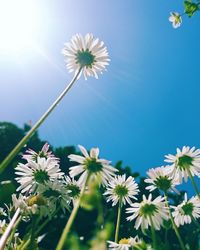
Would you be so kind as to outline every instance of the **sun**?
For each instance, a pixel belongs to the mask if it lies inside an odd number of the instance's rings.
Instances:
[[[10,51],[21,51],[24,47],[31,46],[37,27],[37,13],[35,3],[31,0],[0,0],[0,50],[5,52]]]

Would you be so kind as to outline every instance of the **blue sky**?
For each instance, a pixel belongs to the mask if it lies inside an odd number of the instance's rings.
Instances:
[[[26,12],[25,22],[31,16],[32,31],[30,24],[31,41],[26,45],[19,34],[26,35],[27,29],[23,32],[10,15],[10,33],[15,35],[9,41],[9,46],[0,46],[0,74],[1,78],[0,105],[0,120],[13,122],[20,126],[30,120],[34,123],[43,113],[63,89],[72,76],[65,68],[63,57],[60,52],[64,43],[70,40],[71,36],[77,33],[85,34],[89,31],[104,41],[108,48],[111,61],[107,71],[98,80],[91,78],[86,81],[82,78],[78,81],[68,95],[39,129],[40,137],[55,146],[83,144],[87,148],[94,146],[100,147],[102,157],[107,158],[113,161],[122,160],[136,171],[145,172],[148,168],[162,165],[165,153],[175,153],[176,148],[185,145],[200,147],[200,123],[199,114],[200,100],[199,96],[200,88],[199,74],[200,64],[200,51],[199,47],[200,31],[200,17],[199,13],[191,19],[184,17],[182,26],[177,30],[173,29],[168,21],[169,12],[175,10],[179,12],[183,10],[182,1],[165,0],[161,1],[154,0],[150,1],[128,0],[124,1],[64,0],[55,1],[51,0],[36,1],[28,1],[34,6],[31,10],[24,7],[16,11],[20,17]],[[18,46],[14,43],[17,38]],[[6,35],[1,33],[2,37]]]

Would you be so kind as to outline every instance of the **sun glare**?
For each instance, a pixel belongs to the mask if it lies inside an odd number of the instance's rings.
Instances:
[[[37,24],[37,15],[35,6],[31,0],[0,0],[0,51],[4,52],[11,51],[19,51],[28,46],[30,46],[33,40]]]

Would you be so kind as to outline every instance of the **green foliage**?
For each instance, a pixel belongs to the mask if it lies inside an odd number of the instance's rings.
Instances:
[[[190,17],[192,17],[193,16],[195,12],[199,10],[199,4],[197,3],[195,3],[191,1],[184,1],[184,3],[185,13]]]

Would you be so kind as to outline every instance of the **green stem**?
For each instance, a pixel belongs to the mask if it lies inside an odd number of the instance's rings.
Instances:
[[[0,173],[2,173],[6,168],[12,160],[20,151],[32,136],[36,131],[40,125],[41,125],[54,109],[60,102],[73,85],[78,78],[81,72],[82,68],[81,67],[77,73],[76,73],[71,81],[66,87],[63,91],[59,96],[48,109],[41,117],[36,123],[30,130],[15,147],[4,160],[1,164],[0,167]]]
[[[52,216],[47,219],[41,224],[37,230],[36,229],[35,236],[37,237],[40,232],[48,223],[51,219],[52,218],[55,216],[60,209],[60,205],[53,214]],[[20,245],[20,250],[25,250],[29,244],[30,242],[30,238],[24,242]]]
[[[151,227],[151,231],[153,244],[153,248],[154,250],[158,250],[157,246],[157,242],[155,230],[153,223],[152,217],[150,216]]]
[[[59,240],[58,244],[56,248],[56,250],[62,250],[64,246],[68,235],[73,224],[75,218],[77,214],[78,210],[79,209],[82,197],[85,191],[85,189],[89,179],[89,174],[88,176],[83,187],[82,188],[79,198],[76,202],[68,220],[65,227]]]
[[[18,225],[20,222],[22,218],[21,215],[17,220],[13,228],[10,236],[8,240],[8,245],[9,245],[8,249],[11,249],[11,246],[14,235]]]
[[[190,170],[188,170],[188,174],[191,180],[192,185],[200,201],[200,193],[196,183],[194,179],[193,175],[192,175]]]
[[[120,226],[121,216],[121,212],[123,203],[122,202],[120,198],[119,203],[118,210],[117,221],[115,233],[115,242],[118,243],[119,239],[119,232]]]
[[[181,248],[182,250],[186,250],[185,246],[182,239],[180,235],[177,227],[174,221],[170,208],[168,200],[168,197],[166,193],[165,192],[165,197],[166,205],[169,211],[170,219],[172,223],[172,225],[178,240]]]
[[[34,250],[35,248],[35,238],[36,236],[35,231],[37,223],[38,220],[36,220],[36,216],[33,216],[32,219],[32,226],[31,230],[30,245],[29,246],[30,250]]]

